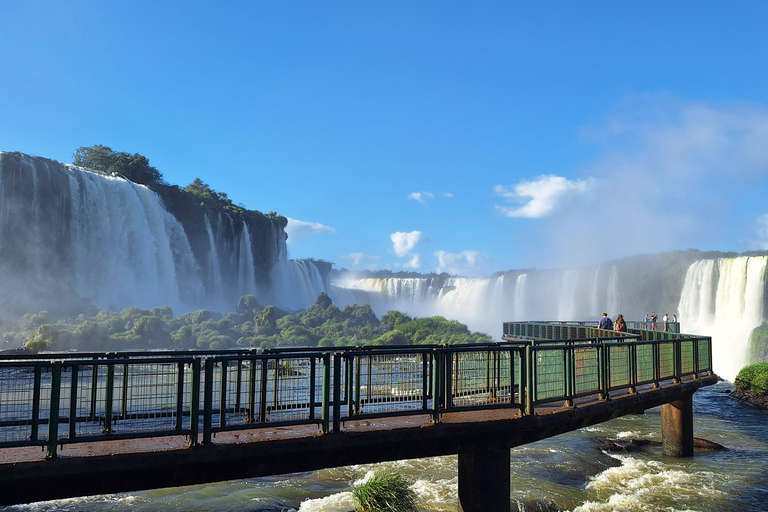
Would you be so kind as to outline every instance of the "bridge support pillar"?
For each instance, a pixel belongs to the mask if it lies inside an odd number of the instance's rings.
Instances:
[[[508,448],[502,449],[476,450],[458,454],[458,489],[459,501],[458,508],[459,512],[486,512],[491,511],[510,512],[510,453]]]
[[[693,392],[681,399],[665,404],[661,405],[661,415],[663,446],[663,451],[665,455],[676,457],[688,457],[694,455],[693,414]]]

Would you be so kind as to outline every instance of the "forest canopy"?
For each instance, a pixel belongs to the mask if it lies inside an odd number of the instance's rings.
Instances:
[[[34,351],[60,351],[64,350],[103,351],[160,349],[214,349],[294,347],[378,345],[457,344],[491,342],[490,335],[470,332],[466,325],[441,317],[413,318],[401,312],[391,310],[379,320],[368,305],[350,305],[338,308],[325,293],[320,293],[309,310],[290,313],[271,306],[262,307],[251,294],[241,297],[236,311],[224,314],[203,309],[175,316],[169,306],[144,310],[133,306],[120,311],[99,310],[73,319],[57,319],[47,311],[25,315],[17,325],[3,335],[5,341]]]

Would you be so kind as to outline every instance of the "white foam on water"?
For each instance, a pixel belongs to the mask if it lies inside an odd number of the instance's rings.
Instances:
[[[356,509],[357,503],[351,491],[346,491],[327,496],[322,498],[305,500],[301,504],[297,512],[349,512]]]
[[[679,512],[690,510],[685,504],[690,501],[700,502],[707,499],[722,498],[724,493],[715,489],[724,478],[708,471],[687,471],[669,466],[659,461],[638,459],[631,456],[617,455],[614,457],[623,463],[618,467],[612,467],[593,477],[586,487],[587,491],[597,496],[575,508],[573,512],[592,512],[615,511],[638,512],[650,510],[666,510]]]

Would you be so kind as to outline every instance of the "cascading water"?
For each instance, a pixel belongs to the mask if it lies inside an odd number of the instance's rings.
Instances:
[[[685,327],[685,332],[712,336],[714,370],[723,378],[733,380],[740,369],[748,363],[748,342],[751,331],[762,323],[766,264],[768,257],[756,256],[697,261],[687,271],[679,305],[680,320]]]
[[[181,212],[188,218],[176,217],[169,212],[159,195],[146,187],[124,179],[17,153],[0,153],[0,296],[7,304],[25,304],[31,308],[47,309],[82,300],[101,308],[119,309],[130,306],[148,308],[169,305],[178,313],[201,308],[231,311],[241,295],[254,294],[261,300],[267,296],[275,306],[295,309],[308,307],[326,286],[312,262],[294,263],[287,260],[283,227],[277,220],[256,218],[261,230],[256,238],[249,223],[228,214],[196,207]],[[283,279],[298,284],[278,292],[267,290],[269,273],[278,253],[286,275]]]

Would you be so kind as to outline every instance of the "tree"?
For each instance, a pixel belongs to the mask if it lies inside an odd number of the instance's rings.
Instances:
[[[74,165],[108,173],[118,174],[136,183],[150,186],[163,184],[162,174],[154,167],[150,166],[147,158],[137,153],[131,154],[124,152],[115,152],[110,147],[99,145],[78,148],[73,156]]]

